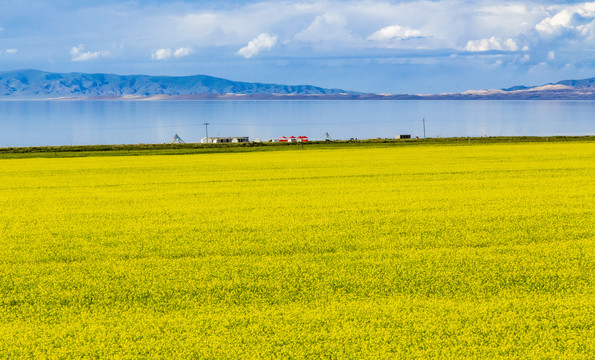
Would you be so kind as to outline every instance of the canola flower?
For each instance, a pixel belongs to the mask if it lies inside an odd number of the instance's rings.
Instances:
[[[542,143],[336,149],[230,154],[0,160],[0,358],[21,359],[325,358],[350,359],[406,358],[589,359],[595,354],[595,146],[591,143]]]

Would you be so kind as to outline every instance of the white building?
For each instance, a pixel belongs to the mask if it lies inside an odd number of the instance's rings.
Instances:
[[[201,139],[201,143],[245,143],[249,142],[249,137],[209,137],[208,139],[204,137]]]

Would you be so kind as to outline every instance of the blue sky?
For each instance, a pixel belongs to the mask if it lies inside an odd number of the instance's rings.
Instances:
[[[291,84],[311,84],[319,86],[380,93],[435,93],[526,85],[537,85],[567,79],[595,77],[595,2],[563,1],[502,1],[490,0],[378,1],[374,0],[352,1],[255,1],[243,0],[171,1],[11,0],[0,3],[0,70],[31,68],[57,72],[103,72],[124,74],[177,75],[205,74],[234,80]]]

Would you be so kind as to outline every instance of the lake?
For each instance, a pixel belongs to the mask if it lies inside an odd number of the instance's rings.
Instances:
[[[455,101],[437,100],[361,101],[281,100],[259,101],[0,101],[0,147],[56,145],[161,143],[170,142],[176,133],[187,142],[199,142],[205,135],[204,123],[208,123],[209,136],[247,136],[264,140],[284,136],[306,135],[312,140],[323,140],[327,132],[332,139],[367,138],[393,138],[398,134],[410,134],[414,137],[424,137],[424,120],[426,137],[591,135],[595,134],[595,101]]]

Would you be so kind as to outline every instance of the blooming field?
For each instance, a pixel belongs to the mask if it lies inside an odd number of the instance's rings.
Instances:
[[[104,359],[239,358],[536,358],[591,359],[595,353],[595,145],[591,143],[530,144],[364,148],[193,155],[0,160],[0,358]]]

